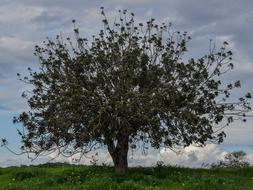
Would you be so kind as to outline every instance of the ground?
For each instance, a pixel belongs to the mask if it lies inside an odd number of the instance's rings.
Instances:
[[[76,190],[253,190],[253,167],[238,169],[194,169],[175,167],[170,167],[130,168],[127,174],[123,175],[116,175],[114,172],[112,167],[104,166],[80,166],[64,164],[46,164],[38,166],[26,166],[18,167],[0,168],[0,190],[69,190],[67,189]]]

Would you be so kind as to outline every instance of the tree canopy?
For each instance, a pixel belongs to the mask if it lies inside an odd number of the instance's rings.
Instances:
[[[117,171],[125,172],[127,168],[127,157],[129,148],[135,148],[141,142],[155,148],[164,147],[185,147],[193,144],[202,146],[207,142],[222,142],[225,135],[222,129],[236,119],[240,119],[244,121],[245,113],[251,109],[248,100],[252,96],[248,93],[243,97],[236,98],[229,98],[234,89],[240,87],[240,80],[227,84],[222,76],[233,69],[232,58],[232,52],[227,49],[228,43],[224,42],[221,48],[216,49],[213,42],[209,43],[210,48],[209,52],[201,57],[185,60],[185,55],[188,51],[187,43],[192,39],[186,32],[173,31],[171,24],[158,24],[153,18],[144,23],[136,23],[133,12],[129,14],[126,10],[120,11],[114,22],[110,23],[105,14],[103,8],[101,8],[103,26],[98,35],[89,40],[81,36],[78,28],[74,27],[75,39],[64,38],[60,35],[53,40],[49,38],[40,46],[36,46],[34,55],[38,57],[39,69],[35,71],[28,67],[29,76],[22,77],[18,74],[21,80],[31,85],[33,90],[29,93],[24,92],[23,97],[27,98],[29,110],[20,114],[14,121],[23,123],[24,131],[20,132],[23,144],[21,148],[25,151],[34,153],[38,156],[47,152],[58,151],[59,155],[71,156],[75,154],[84,155],[100,145],[107,147]]]

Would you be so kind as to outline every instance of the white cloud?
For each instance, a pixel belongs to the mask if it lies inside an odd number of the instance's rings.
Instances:
[[[186,148],[180,153],[178,155],[172,151],[168,149],[167,150],[165,149],[161,150],[160,156],[159,159],[163,161],[166,164],[178,165],[182,166],[193,167],[200,167],[204,163],[211,163],[216,162],[221,159],[222,159],[226,152],[220,149],[217,145],[213,144],[209,144],[204,147],[198,147],[192,146],[192,145]]]
[[[250,154],[247,156],[248,162],[252,164],[253,162],[253,153],[251,154]]]
[[[252,126],[253,118],[251,117],[246,119],[248,119],[248,122],[244,123],[240,122],[241,121],[236,121],[225,129],[224,131],[226,132],[227,136],[224,142],[229,145],[229,144],[234,145],[252,145],[252,140],[253,128]],[[251,113],[250,113],[251,115],[253,114]]]
[[[13,37],[9,37],[5,36],[6,37],[0,37],[0,57],[2,54],[2,57],[11,57],[19,59],[19,61],[22,60],[30,60],[33,54],[32,55],[33,49],[33,42],[20,39],[20,38]],[[11,64],[13,63],[8,63]]]
[[[43,8],[39,7],[31,6],[17,5],[15,6],[11,4],[12,5],[2,6],[1,5],[0,12],[0,23],[21,22],[25,22],[29,21],[33,18],[40,15],[43,11]]]
[[[164,148],[159,151],[151,150],[149,154],[144,155],[139,151],[134,152],[133,156],[129,152],[128,158],[129,166],[140,166],[144,167],[151,166],[155,166],[158,161],[162,161],[166,165],[174,165],[194,168],[198,168],[203,167],[203,164],[211,164],[223,159],[225,154],[229,152],[214,144],[209,144],[204,147],[189,146],[183,150],[178,154],[173,151],[169,149]],[[56,157],[57,153],[56,152],[44,157],[39,157],[36,161],[30,162],[26,155],[9,157],[4,157],[0,159],[0,167],[5,167],[9,166],[14,165],[18,166],[22,164],[28,164],[26,165],[44,163],[54,158],[53,162],[66,162],[76,164],[75,158],[79,158],[79,155],[67,158],[62,156]],[[101,149],[96,157],[98,165],[104,164],[109,165],[113,165],[112,160],[109,154],[105,149]],[[92,152],[81,160],[80,164],[90,165],[92,159],[90,159],[93,154],[94,156],[96,152]],[[247,158],[250,163],[253,164],[253,152],[245,150],[247,154]]]
[[[195,168],[202,167],[203,164],[207,164],[214,163],[224,158],[224,156],[227,152],[219,147],[218,145],[213,144],[209,144],[204,147],[197,147],[192,145],[182,150],[178,154],[171,150],[163,148],[159,151],[151,149],[149,154],[145,155],[140,152],[142,151],[134,151],[133,156],[130,149],[128,157],[129,166],[141,166],[145,167],[150,166],[155,166],[158,161],[163,161],[165,165],[175,165]],[[109,154],[106,150],[100,150],[98,154],[99,155],[94,157],[98,160],[97,164],[101,165],[102,164],[113,165],[112,160]],[[67,159],[66,158],[60,157],[55,160],[60,161],[67,161],[71,163],[76,163],[72,160],[75,158],[79,158],[79,156],[75,156]],[[81,159],[81,164],[89,165],[91,160],[91,159],[87,158]],[[253,153],[249,155],[249,160],[253,162]],[[88,155],[89,158],[93,153]],[[51,157],[55,157],[54,153]]]
[[[116,3],[131,4],[143,4],[141,5],[154,2],[154,0],[126,0],[128,1],[124,0],[111,0],[111,3]]]
[[[211,163],[216,162],[222,158],[226,152],[225,151],[220,149],[217,145],[212,144],[208,144],[207,146],[201,148],[201,147],[190,146],[180,151],[175,152],[169,149],[163,148],[157,153],[149,154],[146,156],[142,155],[139,151],[136,155],[135,153],[133,160],[129,159],[131,164],[129,165],[136,166],[140,165],[143,166],[152,166],[156,165],[157,161],[162,161],[166,165],[176,165],[188,167],[201,167],[203,163]]]

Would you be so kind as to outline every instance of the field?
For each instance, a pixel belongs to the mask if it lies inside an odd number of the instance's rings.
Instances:
[[[253,168],[233,169],[195,169],[172,167],[134,168],[130,168],[127,174],[123,175],[116,175],[113,171],[113,167],[103,166],[81,166],[62,164],[45,164],[38,166],[26,166],[18,167],[0,168],[0,190],[83,190],[168,190],[248,190],[253,190]]]

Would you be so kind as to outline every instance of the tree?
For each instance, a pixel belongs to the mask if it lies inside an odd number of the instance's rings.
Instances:
[[[244,151],[233,151],[235,152],[228,153],[225,155],[224,160],[221,160],[217,163],[212,164],[211,167],[214,168],[235,168],[248,167],[250,165],[246,158],[246,154],[247,155]]]
[[[127,170],[128,164],[127,157],[129,148],[135,148],[141,141],[143,146],[158,148],[163,146],[172,148],[188,146],[192,144],[203,145],[207,142],[222,142],[225,135],[222,128],[237,119],[245,121],[244,117],[246,112],[250,110],[248,101],[249,93],[244,97],[231,100],[230,95],[235,88],[240,87],[239,81],[225,85],[221,76],[233,69],[232,58],[232,52],[227,49],[227,41],[219,50],[215,50],[213,42],[210,43],[210,52],[199,59],[192,58],[185,62],[184,55],[187,51],[187,44],[191,38],[187,33],[173,32],[170,25],[163,24],[158,25],[153,18],[144,24],[135,22],[133,13],[128,14],[126,10],[119,11],[118,20],[110,24],[102,7],[101,9],[103,28],[91,41],[80,36],[79,30],[75,26],[75,20],[73,20],[75,37],[73,42],[69,37],[65,39],[61,36],[57,36],[55,40],[47,39],[43,45],[35,47],[35,54],[38,58],[40,68],[36,72],[29,68],[29,77],[21,77],[19,73],[20,80],[31,85],[33,90],[29,93],[23,92],[23,97],[27,98],[29,110],[14,118],[14,122],[22,122],[25,131],[19,132],[22,138],[22,150],[26,152],[34,152],[37,156],[53,151],[58,151],[59,155],[69,156],[79,154],[80,158],[88,152],[101,146],[107,147],[117,172],[123,173]]]

